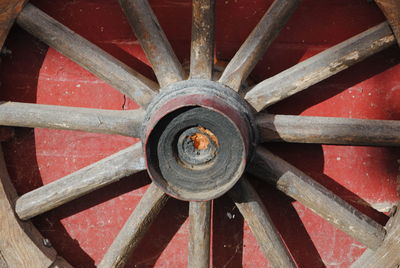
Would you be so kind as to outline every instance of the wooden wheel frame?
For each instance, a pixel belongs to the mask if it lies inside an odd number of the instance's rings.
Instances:
[[[122,135],[141,138],[143,143],[132,146],[65,177],[18,197],[9,180],[4,162],[0,161],[0,212],[2,216],[0,234],[0,265],[6,267],[70,267],[55,252],[27,220],[116,181],[123,177],[147,169],[153,182],[100,263],[98,267],[122,267],[170,195],[190,202],[190,216],[189,267],[210,267],[210,236],[211,200],[227,192],[236,204],[257,240],[262,251],[273,267],[296,267],[296,263],[287,249],[255,189],[246,179],[247,172],[274,185],[285,194],[298,201],[332,224],[369,248],[353,267],[397,267],[400,263],[400,213],[394,213],[385,228],[299,170],[261,146],[260,142],[281,141],[303,143],[385,146],[399,146],[400,121],[274,115],[257,112],[305,89],[396,43],[396,39],[391,27],[385,22],[300,63],[275,76],[265,80],[250,89],[242,86],[256,64],[299,4],[300,0],[275,0],[269,9],[225,69],[218,81],[212,81],[214,53],[214,0],[193,0],[193,9],[191,56],[189,79],[176,57],[147,0],[119,0],[120,4],[156,74],[159,85],[136,72],[25,1],[6,1],[0,18],[4,25],[1,36],[3,42],[14,19],[25,30],[101,78],[141,105],[142,109],[131,111],[116,111],[6,102],[0,105],[0,125],[7,126],[63,129]],[[220,169],[223,164],[231,176],[227,177],[212,169]],[[189,170],[193,176],[176,178]],[[229,133],[221,127],[231,127]],[[212,124],[215,120],[226,123]]]

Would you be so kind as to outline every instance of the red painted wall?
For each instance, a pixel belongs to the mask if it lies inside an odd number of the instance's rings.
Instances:
[[[137,109],[137,105],[97,78],[15,26],[5,44],[13,54],[3,59],[0,74],[1,85],[0,100],[110,109]],[[384,212],[397,201],[396,180],[400,150],[393,148],[383,148],[282,144],[267,144],[266,146],[369,215],[384,224],[387,219],[384,215],[368,207],[367,203]],[[143,194],[149,182],[147,175],[143,173],[122,180],[34,219],[34,223],[52,243],[59,253],[76,267],[95,267]],[[399,48],[393,47],[269,109],[273,113],[379,119],[400,119],[400,85]],[[364,0],[305,0],[252,74],[252,80],[260,81],[285,69],[384,20],[378,8]],[[15,138],[4,146],[9,171],[20,194],[57,179],[135,143],[136,139],[115,136],[66,131],[35,129],[17,129]],[[315,215],[303,206],[261,182],[253,180],[282,236],[300,267],[347,267],[365,250],[363,246]],[[62,1],[38,0],[32,2],[58,20],[148,77],[155,79],[146,59],[118,5],[117,0],[74,0]],[[132,257],[129,267],[185,267],[187,262],[188,206],[184,202],[173,200],[168,203]],[[261,253],[250,231],[232,202],[226,196],[214,201],[212,260],[214,267],[267,267],[267,262]],[[220,61],[229,61],[273,0],[217,0],[216,54]],[[190,52],[191,0],[149,0],[182,63],[188,63]]]

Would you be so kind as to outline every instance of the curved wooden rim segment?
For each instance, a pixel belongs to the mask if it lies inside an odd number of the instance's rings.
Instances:
[[[31,222],[23,222],[18,219],[14,211],[15,207],[15,202],[18,197],[15,189],[12,184],[7,171],[1,146],[0,147],[0,213],[1,217],[0,224],[0,267],[51,267],[68,268],[73,267],[60,257],[53,248],[44,246],[44,238]],[[28,1],[24,0],[8,0],[0,2],[0,50],[1,50],[7,35],[16,17],[21,12],[23,5]]]
[[[55,262],[63,263],[63,266],[60,265],[56,267],[72,267],[66,261],[59,257],[53,248],[44,246],[44,239],[31,222],[23,222],[17,219],[14,211],[17,194],[10,180],[6,167],[2,151],[0,147],[0,213],[1,217],[0,224],[0,267],[54,267]]]

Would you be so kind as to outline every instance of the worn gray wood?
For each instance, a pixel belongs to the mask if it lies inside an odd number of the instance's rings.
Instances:
[[[280,31],[286,23],[300,2],[300,0],[275,0],[256,27],[253,30],[235,55],[231,60],[224,71],[219,81],[220,82],[230,87],[236,91],[238,91],[259,60],[261,59],[267,49],[275,39]]]
[[[297,267],[285,245],[285,244],[270,217],[261,199],[251,184],[243,177],[229,193],[241,213],[249,226],[259,245],[265,256],[273,267],[279,268],[282,267],[288,268],[293,267]]]
[[[58,51],[108,83],[124,94],[136,101],[140,106],[146,106],[156,94],[157,85],[152,81],[132,69],[120,61],[116,59],[95,45],[55,20],[31,4],[27,4],[26,6],[17,18],[16,23],[27,31],[48,45]]]
[[[153,221],[165,204],[168,198],[168,196],[157,186],[153,183],[152,183],[121,230],[115,239],[98,266],[98,268],[116,268],[125,267],[125,264],[131,252],[136,248]]]
[[[261,179],[273,184],[284,193],[298,201],[326,220],[358,241],[372,249],[377,249],[381,245],[385,235],[385,230],[382,226],[364,214],[360,212],[338,196],[315,181],[299,170],[262,147],[258,147],[256,151],[256,156],[248,171]]]
[[[204,202],[190,202],[189,209],[189,243],[188,266],[190,268],[205,268],[210,267],[210,236],[211,214],[211,201],[206,201]]]
[[[214,36],[215,28],[214,30],[215,18],[215,0],[192,0],[192,27],[191,46],[190,69],[190,79],[205,79],[212,80],[212,75],[214,59]]]
[[[395,146],[400,146],[400,121],[392,120],[376,120],[329,117],[301,116],[279,115],[264,114],[260,113],[256,118],[256,122],[260,133],[260,140],[263,142],[277,142],[282,141],[286,142],[349,145]]]
[[[351,268],[398,268],[400,264],[400,213],[399,211],[391,217],[386,226],[387,234],[383,243],[376,251],[367,250],[356,262],[352,264]]]
[[[250,90],[244,98],[258,111],[259,111],[273,104],[305,89],[339,72],[392,45],[396,43],[395,38],[387,22],[384,22],[331,48],[328,49],[274,76],[263,81]]]
[[[142,109],[121,111],[83,108],[48,105],[11,102],[0,102],[0,125],[7,126],[41,128],[61,129],[66,130],[74,130],[110,134],[117,134],[134,137],[140,137],[142,123],[145,113]]]
[[[186,75],[168,40],[147,0],[119,0],[120,5],[126,16],[135,34],[152,66],[159,83],[162,88],[172,83],[186,79]]]
[[[58,260],[63,261],[65,268],[70,268],[71,266],[58,256],[53,247],[46,247],[43,243],[44,238],[34,226],[31,222],[23,222],[17,219],[14,210],[15,202],[18,196],[9,177],[1,148],[0,149],[0,239],[0,267],[9,268],[49,267]]]
[[[70,201],[78,198],[95,190],[117,181],[122,178],[138,172],[145,169],[145,164],[142,155],[141,143],[137,143],[108,157],[53,182],[27,193],[23,195],[17,200],[15,210],[20,219],[26,220],[62,205]]]
[[[43,245],[44,238],[31,222],[22,222],[16,217],[14,209],[18,195],[10,179],[4,159],[3,151],[0,146],[0,267],[7,268],[55,267],[66,268],[72,268],[65,260],[58,256],[53,247]],[[23,4],[27,1],[13,0],[8,0],[0,2],[0,50],[16,15],[21,11]],[[8,140],[13,134],[12,128],[0,127],[0,142]]]

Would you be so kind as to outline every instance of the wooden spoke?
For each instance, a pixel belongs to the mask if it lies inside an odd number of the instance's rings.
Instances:
[[[138,143],[132,146],[95,163],[79,170],[58,180],[48,184],[21,196],[16,202],[15,210],[20,219],[26,220],[55,208],[80,197],[93,191],[117,181],[121,178],[125,177],[145,169],[144,160],[142,156],[142,151],[141,144]]]
[[[224,71],[220,79],[220,82],[230,87],[236,91],[238,91],[243,83],[251,72],[257,63],[264,54],[267,49],[275,39],[280,31],[286,23],[300,2],[300,0],[275,0],[269,9],[258,24],[253,30],[247,39],[230,62]]]
[[[400,146],[400,121],[390,120],[374,120],[345,118],[325,117],[303,116],[275,115],[267,114],[259,114],[256,120],[262,142],[272,142],[281,141],[299,143],[337,144],[346,145],[362,145],[385,146]]]
[[[12,27],[13,24],[15,19],[21,10],[23,6],[27,0],[3,0],[0,4],[0,51],[2,47],[11,27]]]
[[[190,78],[195,79],[206,79],[211,80],[212,78],[213,63],[214,57],[214,38],[215,8],[215,0],[193,0],[192,15],[192,32],[191,51],[190,74]]]
[[[144,111],[140,109],[136,110],[119,111],[72,107],[48,105],[10,102],[0,102],[0,125],[20,127],[45,128],[83,131],[110,134],[117,134],[134,137],[140,137],[141,126],[144,116]]]
[[[151,100],[155,93],[157,86],[154,82],[146,78],[87,40],[83,38],[32,5],[28,3],[17,19],[17,23],[27,31],[53,48],[102,79],[135,101],[142,106],[146,106]]]
[[[211,212],[211,201],[207,201],[205,202],[190,202],[189,213],[189,222],[190,226],[189,243],[188,268],[205,268],[210,267],[210,234]]]
[[[119,0],[120,5],[125,13],[132,28],[153,68],[161,87],[164,87],[172,83],[186,79],[186,76],[180,63],[173,50],[154,13],[147,0]]]
[[[351,268],[365,268],[388,267],[399,267],[400,259],[400,253],[399,255],[400,247],[400,239],[399,241],[400,233],[400,213],[396,211],[396,213],[388,222],[386,226],[387,231],[387,235],[381,247],[375,251],[367,249],[367,250],[356,262],[352,264]]]
[[[395,37],[386,21],[370,29],[316,55],[258,84],[247,93],[245,97],[248,102],[258,111],[309,87],[339,72],[388,47],[395,44]]]
[[[98,267],[99,268],[114,268],[125,267],[125,263],[130,254],[137,246],[154,219],[158,214],[165,204],[168,198],[166,194],[154,184],[152,183],[123,227],[106,253]]]
[[[256,152],[256,157],[250,170],[254,175],[270,183],[276,184],[277,188],[289,196],[295,199],[332,224],[368,247],[375,250],[381,245],[385,236],[385,232],[382,226],[360,212],[336,195],[321,185],[293,166],[271,153],[267,150],[259,147]]]
[[[0,148],[0,213],[1,217],[0,224],[0,267],[4,268],[17,267],[53,267],[72,268],[64,260],[64,266],[53,266],[54,262],[57,257],[57,252],[51,247],[46,246],[43,242],[44,238],[31,222],[21,222],[15,215],[14,208],[16,200],[18,196],[9,176],[1,147]]]
[[[265,256],[273,267],[297,267],[272,221],[266,209],[256,191],[246,179],[242,178],[234,188],[230,192],[230,194],[241,213],[252,231],[260,246]]]

